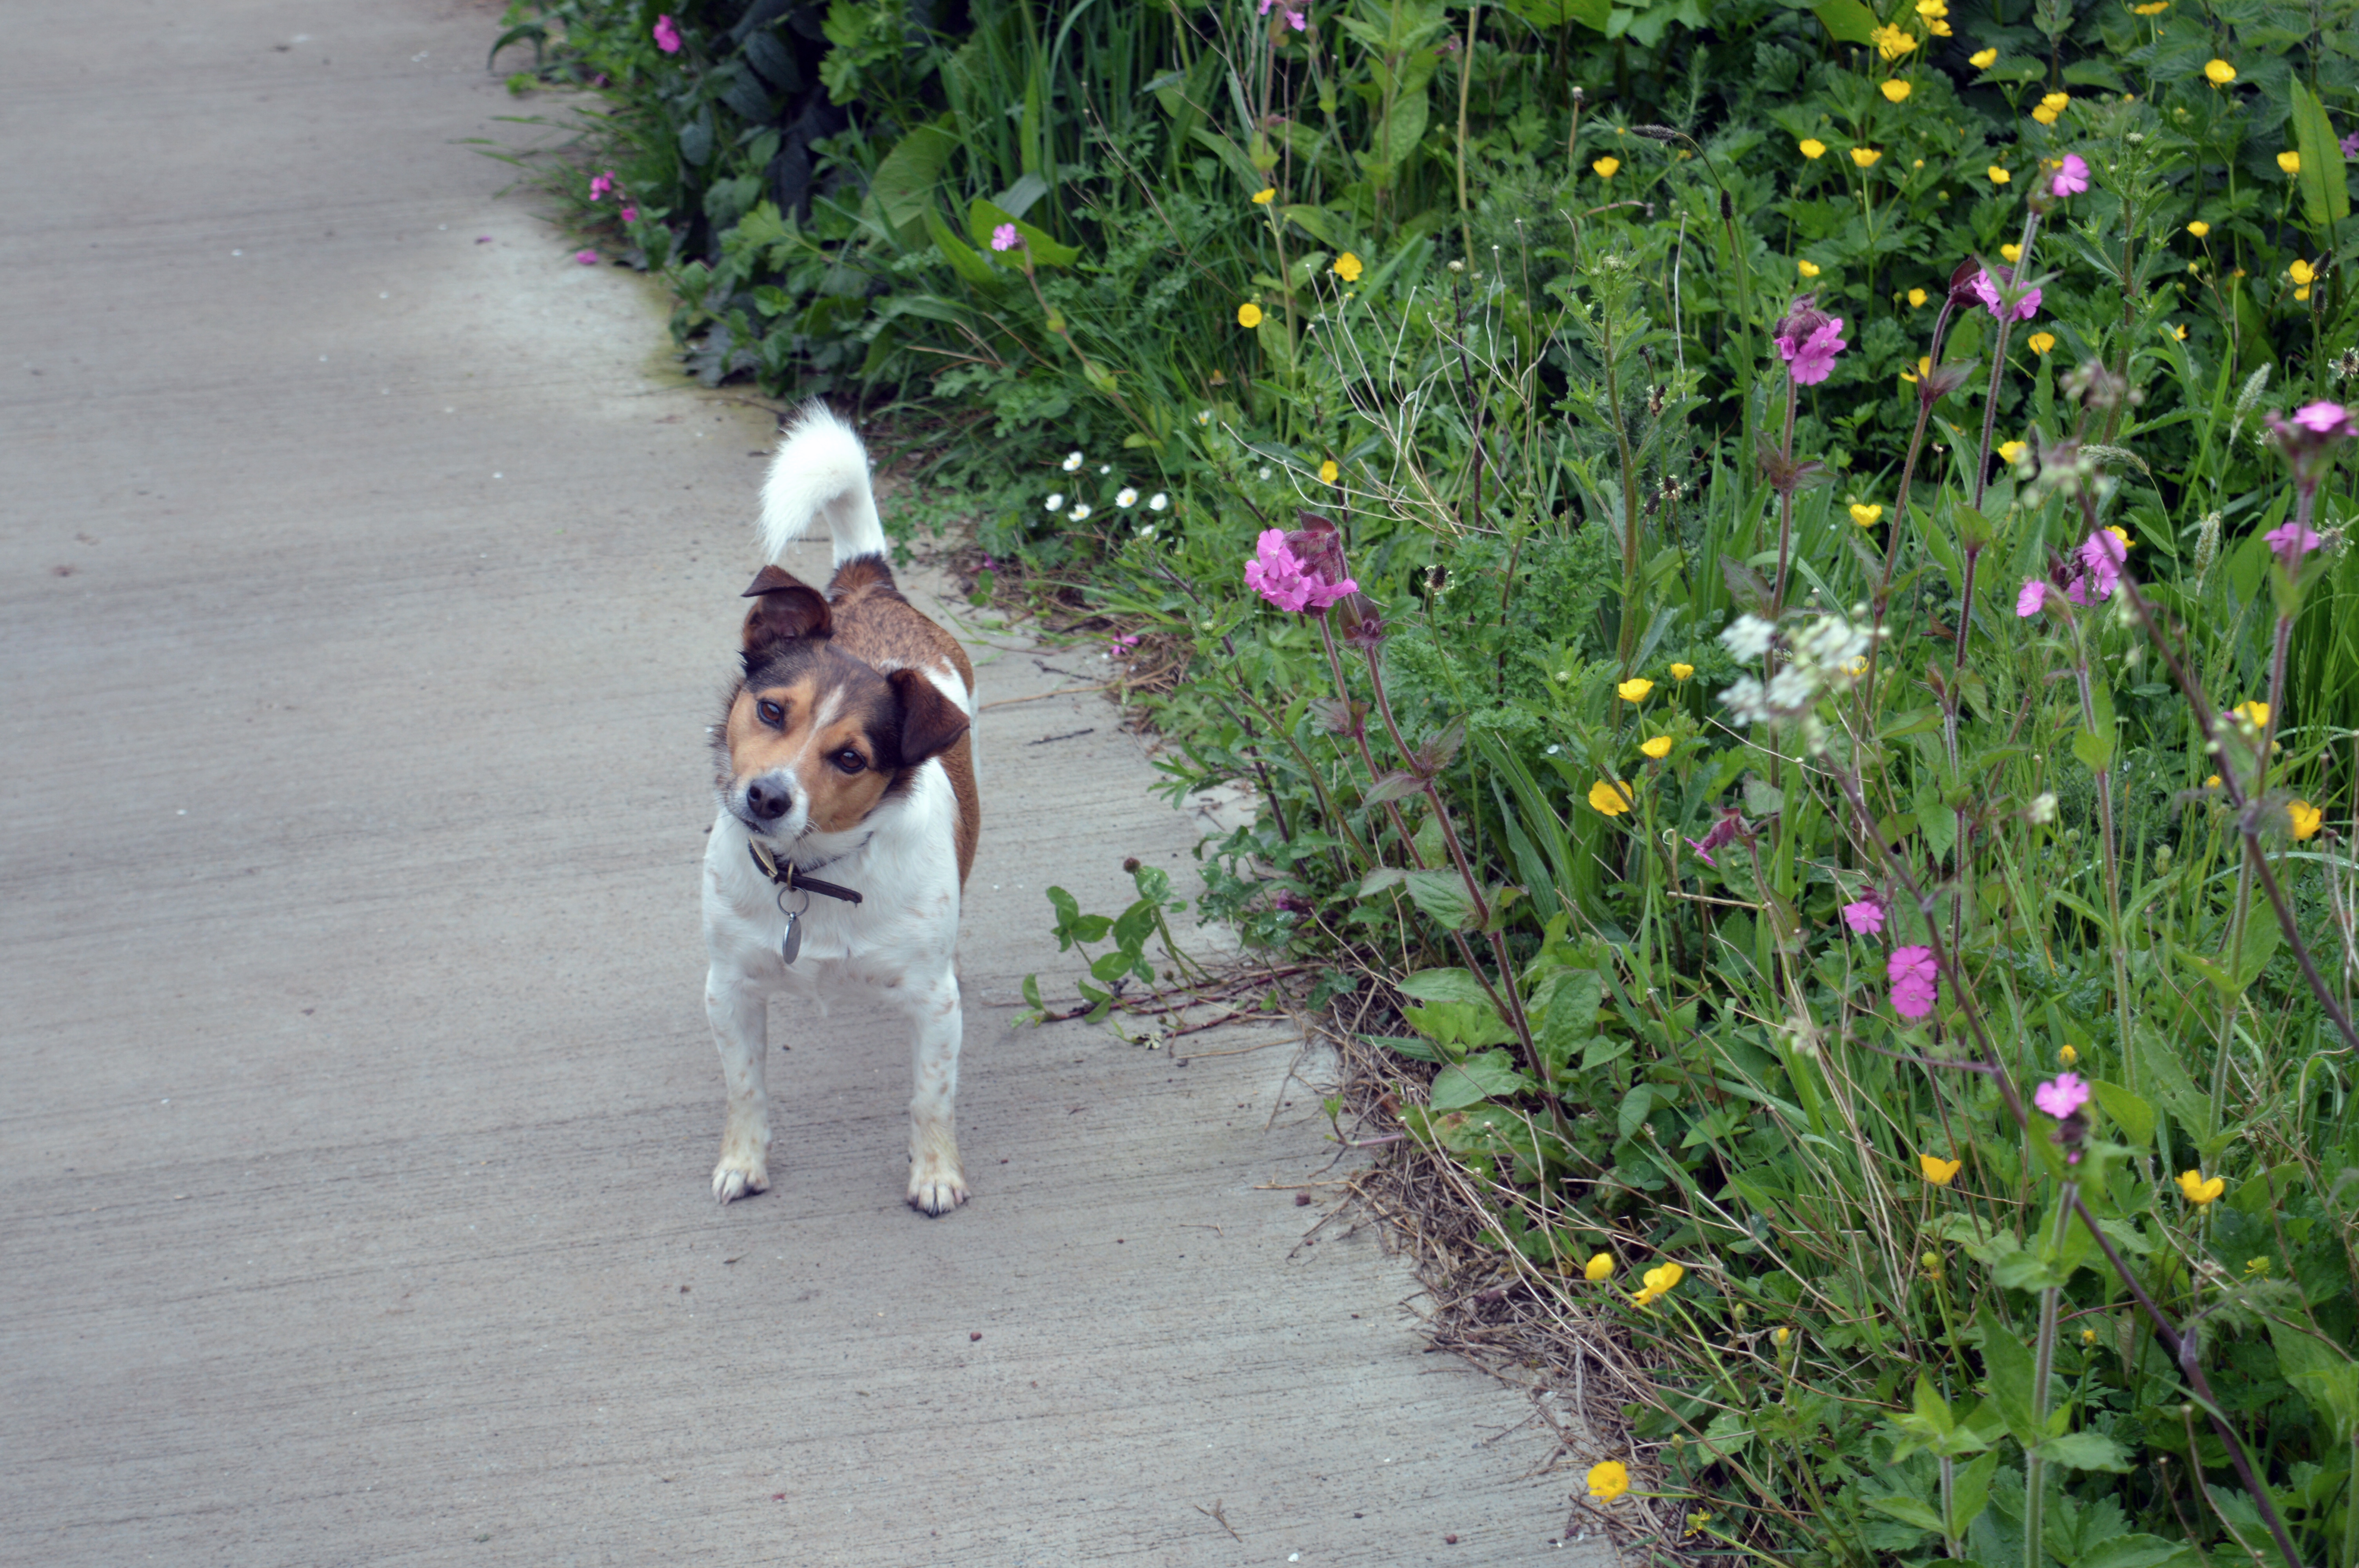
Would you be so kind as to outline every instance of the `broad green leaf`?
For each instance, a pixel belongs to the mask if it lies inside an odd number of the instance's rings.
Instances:
[[[2101,734],[2083,728],[2076,731],[2072,743],[2072,752],[2075,758],[2093,772],[2103,772],[2110,762],[2114,737],[2110,732]]]
[[[1465,930],[1476,923],[1476,907],[1467,893],[1464,882],[1454,871],[1416,871],[1405,874],[1404,882],[1413,902],[1424,913],[1449,930]]]
[[[2121,1087],[2104,1080],[2091,1079],[2089,1083],[2093,1097],[2132,1145],[2144,1146],[2151,1141],[2155,1127],[2156,1114],[2151,1105],[2144,1098]]]
[[[1999,1453],[1993,1451],[1984,1454],[1971,1465],[1956,1472],[1952,1486],[1951,1502],[1954,1513],[1951,1534],[1960,1539],[1965,1536],[1969,1525],[1982,1511],[2000,1460]]]
[[[2349,218],[2350,209],[2343,156],[2330,120],[2318,100],[2296,75],[2288,77],[2290,127],[2295,135],[2300,165],[2297,180],[2306,218],[2311,226],[2322,229]]]
[[[1930,1507],[1915,1498],[1904,1497],[1878,1496],[1866,1498],[1869,1506],[1895,1519],[1930,1533],[1941,1533],[1943,1530],[1942,1519]]]
[[[1570,21],[1577,21],[1602,34],[1606,30],[1611,16],[1611,0],[1500,0],[1505,9],[1540,28],[1556,28]]]
[[[933,204],[933,193],[945,166],[958,146],[956,139],[939,124],[928,124],[912,128],[878,163],[870,181],[869,195],[886,226],[905,240],[913,238]]]
[[[1461,967],[1418,970],[1399,982],[1398,988],[1403,994],[1419,1000],[1471,1003],[1487,1008],[1492,1005],[1490,997],[1473,973]]]
[[[2185,1545],[2148,1534],[2124,1534],[2098,1543],[2079,1556],[2072,1568],[2155,1568],[2184,1556],[2191,1563],[2198,1561]]]
[[[1006,279],[983,256],[956,236],[943,219],[929,206],[923,216],[928,234],[961,279],[972,286],[995,290],[1005,286]]]
[[[2034,1418],[2034,1361],[2031,1354],[2010,1325],[2000,1319],[1986,1306],[1978,1316],[1990,1402],[2012,1435],[2027,1446],[2041,1438]]]
[[[1875,14],[1857,0],[1822,0],[1811,7],[1812,13],[1826,27],[1830,35],[1840,42],[1864,47],[1873,44],[1876,22]]]
[[[2348,1353],[2304,1329],[2273,1320],[2268,1325],[2282,1376],[2335,1431],[2337,1446],[2347,1444],[2359,1422],[2359,1368]]]
[[[2031,1451],[2048,1462],[2073,1469],[2127,1473],[2131,1467],[2126,1451],[2114,1439],[2098,1433],[2083,1431],[2048,1438],[2036,1445]]]
[[[969,232],[977,250],[988,250],[994,229],[1011,222],[1027,243],[1031,259],[1038,265],[1062,268],[1071,266],[1082,254],[1076,248],[1060,242],[1037,226],[1019,221],[995,203],[977,198],[971,202],[969,213]],[[1007,253],[1011,265],[1017,265],[1014,253]]]
[[[1528,1079],[1516,1069],[1506,1051],[1491,1050],[1469,1057],[1463,1062],[1446,1066],[1434,1079],[1429,1103],[1434,1111],[1459,1109],[1493,1098],[1507,1098],[1531,1086]]]
[[[1430,1042],[1414,1037],[1362,1034],[1358,1037],[1364,1043],[1384,1047],[1399,1055],[1439,1065],[1445,1064],[1449,1059]]]
[[[1616,1120],[1619,1138],[1627,1139],[1635,1136],[1654,1107],[1655,1091],[1652,1086],[1643,1083],[1634,1087],[1626,1092],[1619,1106]]]

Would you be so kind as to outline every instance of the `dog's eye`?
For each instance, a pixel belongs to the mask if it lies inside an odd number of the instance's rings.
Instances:
[[[763,723],[774,729],[783,729],[784,708],[778,702],[764,699],[757,702],[757,716]]]
[[[861,772],[865,765],[864,761],[856,751],[848,748],[833,755],[832,761],[838,769],[847,774],[855,774]]]

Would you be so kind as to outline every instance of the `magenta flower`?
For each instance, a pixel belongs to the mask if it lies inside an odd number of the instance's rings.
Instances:
[[[1900,1016],[1913,1020],[1930,1015],[1938,996],[1938,968],[1930,946],[1911,946],[1896,949],[1886,963],[1892,1006]]]
[[[2087,163],[2078,154],[2067,153],[2062,159],[2060,166],[2052,178],[2050,187],[2052,194],[2060,199],[2085,192],[2090,187],[2090,171]]]
[[[1297,556],[1286,531],[1271,528],[1258,535],[1256,558],[1245,566],[1245,583],[1276,607],[1293,612],[1324,609],[1358,589],[1356,582],[1347,578],[1332,583]]]
[[[595,202],[619,189],[613,170],[605,170],[592,177],[589,188],[589,199]]]
[[[2341,150],[2346,157],[2359,157],[2359,132],[2354,132],[2342,138],[2340,145]]]
[[[2265,534],[2264,538],[2289,570],[2305,556],[2322,543],[2322,537],[2298,519],[2293,519]]]
[[[2041,1086],[2035,1091],[2034,1101],[2038,1109],[2060,1121],[2077,1112],[2091,1098],[2090,1087],[2074,1074],[2066,1073]]]
[[[1782,359],[1788,363],[1794,384],[1815,384],[1826,381],[1836,355],[1848,346],[1840,335],[1844,324],[1842,317],[1826,319],[1799,341],[1793,333],[1778,337],[1776,342]]]
[[[658,16],[653,28],[653,38],[659,49],[666,54],[676,54],[681,49],[681,39],[671,16],[666,14]]]
[[[1013,222],[998,224],[992,232],[990,244],[995,252],[1005,252],[1015,249],[1021,243],[1017,229]]]
[[[635,222],[639,215],[635,205],[626,205],[621,208],[619,215],[622,221],[626,223]]]
[[[2048,584],[2037,579],[2027,579],[2017,600],[2016,613],[2022,618],[2027,618],[2039,614],[2045,607]]]
[[[1701,840],[1688,837],[1686,841],[1704,863],[1717,867],[1712,852],[1736,839],[1742,822],[1741,814],[1730,810],[1717,819]]]
[[[2086,606],[2110,599],[2120,580],[2120,568],[2125,557],[2125,545],[2110,528],[2093,531],[2074,551],[2074,558],[2082,568],[2067,586],[2066,596],[2073,604]]]
[[[575,253],[573,259],[582,265],[595,265],[600,258],[597,251],[593,249],[585,249]]]
[[[2316,435],[2346,438],[2354,434],[2354,421],[2351,411],[2341,405],[2321,400],[2303,406],[2292,416],[2294,424]]]
[[[1972,282],[1972,287],[1975,296],[1995,319],[2002,315],[2002,297],[1999,284],[1994,280],[1987,269],[1977,273]],[[2013,308],[2013,320],[2029,321],[2036,313],[2041,299],[2041,291],[2035,287],[2017,300]],[[2006,280],[2010,285],[2013,280],[2011,272]]]
[[[1288,22],[1295,31],[1304,31],[1307,27],[1307,21],[1304,12],[1289,9],[1285,14]]]
[[[1857,935],[1872,936],[1879,934],[1883,926],[1886,912],[1878,900],[1871,893],[1842,907],[1842,917],[1852,932]]]

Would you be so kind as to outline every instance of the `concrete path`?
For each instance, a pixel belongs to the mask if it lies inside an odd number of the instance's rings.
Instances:
[[[1124,854],[1153,855],[1191,893],[1195,823],[1148,798],[1151,768],[1093,697],[996,708],[982,726],[987,821],[966,917],[967,1040],[962,1135],[976,1200],[939,1223],[902,1207],[907,1044],[881,1021],[773,1022],[781,1133],[771,1194],[717,1211],[707,1192],[723,1099],[701,1006],[695,871],[710,812],[705,741],[733,643],[767,415],[659,378],[660,308],[623,272],[576,265],[496,165],[459,144],[520,109],[482,69],[498,6],[437,0],[17,0],[0,75],[0,247],[9,298],[0,316],[0,1562],[27,1563],[1499,1563],[1593,1554],[1553,1543],[1574,1478],[1527,1474],[1549,1455],[1523,1398],[1419,1346],[1404,1268],[1293,1202],[1329,1155],[1283,1029],[1241,1030],[1187,1067],[1081,1026],[1016,1030],[1009,1000],[1026,971],[1059,975],[1041,884],[1115,908]],[[1054,690],[1070,658],[977,644],[986,699]]]

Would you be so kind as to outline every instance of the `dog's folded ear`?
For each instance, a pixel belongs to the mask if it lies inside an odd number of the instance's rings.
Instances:
[[[824,638],[831,633],[831,618],[828,603],[820,592],[772,564],[762,568],[742,597],[757,600],[744,622],[744,650],[750,658],[777,643],[796,639]]]
[[[901,766],[913,768],[954,745],[969,730],[968,714],[923,674],[911,668],[891,670],[886,677],[899,700],[902,717],[899,742]]]

